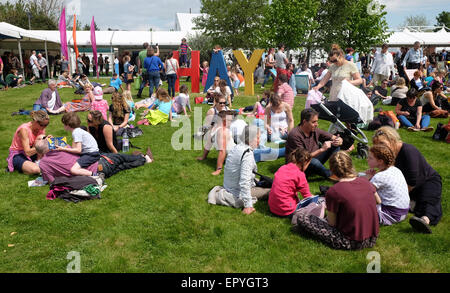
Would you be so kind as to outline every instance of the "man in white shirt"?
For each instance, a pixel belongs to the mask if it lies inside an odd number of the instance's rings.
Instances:
[[[36,78],[39,79],[40,77],[40,72],[41,68],[38,62],[38,58],[36,56],[36,51],[32,51],[32,54],[30,58],[30,64],[32,67],[32,71],[34,76],[29,80],[33,83]]]
[[[279,46],[278,44],[278,50],[276,54],[275,55],[275,64],[277,75],[277,76],[274,83],[274,91],[276,92],[278,89],[279,81],[278,79],[281,74],[286,74],[286,66],[289,62],[284,52],[285,50],[285,46],[284,44],[280,44]]]
[[[374,61],[372,65],[372,72],[374,85],[378,85],[382,81],[386,79],[389,80],[391,73],[394,74],[394,64],[392,55],[388,51],[388,45],[383,43],[381,52],[375,54]]]

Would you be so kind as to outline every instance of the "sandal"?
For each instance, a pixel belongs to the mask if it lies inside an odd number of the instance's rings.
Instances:
[[[416,231],[427,234],[431,234],[432,232],[432,231],[429,225],[421,218],[419,218],[415,216],[413,216],[409,221],[410,224]]]

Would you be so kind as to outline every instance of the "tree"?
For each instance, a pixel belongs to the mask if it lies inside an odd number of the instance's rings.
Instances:
[[[436,18],[437,22],[437,26],[441,26],[445,25],[448,28],[450,28],[450,12],[446,11],[442,11]]]
[[[403,23],[403,26],[429,26],[430,24],[430,23],[426,17],[425,15],[411,15],[407,17]]]
[[[0,3],[0,21],[9,23],[16,26],[26,29],[30,28],[29,27],[29,21],[27,13],[30,13],[30,23],[31,29],[36,30],[57,30],[58,26],[59,14],[57,17],[55,14],[45,10],[48,5],[42,7],[38,5],[37,1],[31,1],[26,2],[22,0],[19,0],[13,3],[9,2],[3,3],[5,4]],[[51,8],[50,10],[52,11],[55,9]]]
[[[215,44],[212,38],[213,37],[208,36],[198,33],[194,34],[196,35],[188,35],[187,37],[187,41],[192,50],[196,50],[200,51],[200,60],[202,61],[206,61],[210,62],[212,51],[213,48]]]
[[[225,48],[242,49],[253,49],[262,43],[263,37],[264,11],[267,9],[269,0],[201,0],[201,11],[204,15],[195,19],[196,29],[203,30],[202,35],[211,37],[214,43],[220,45]]]
[[[316,20],[316,16],[321,2],[317,0],[294,0],[290,1],[278,0],[273,0],[269,7],[265,13],[265,25],[266,39],[271,46],[283,43],[290,48],[297,48],[311,44],[312,40],[311,32],[317,29],[319,25]]]
[[[87,24],[85,24],[82,30],[86,31],[90,31],[91,27],[91,23]],[[94,20],[94,25],[95,31],[100,31],[100,29],[97,25],[95,21]]]
[[[380,10],[375,13],[368,13],[368,8],[373,0],[321,0],[321,5],[317,16],[317,20],[320,26],[317,30],[313,32],[316,42],[315,44],[317,48],[329,49],[333,43],[338,43],[343,49],[350,46],[358,52],[366,52],[376,45],[380,45],[386,41],[390,34],[388,31],[388,25],[385,18],[386,13],[384,4],[380,6]]]

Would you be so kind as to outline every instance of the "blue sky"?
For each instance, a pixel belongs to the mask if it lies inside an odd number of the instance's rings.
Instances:
[[[81,5],[79,19],[83,25],[90,22],[94,14],[97,25],[104,31],[108,28],[126,30],[149,30],[151,27],[154,30],[169,30],[174,28],[175,20],[175,13],[180,12],[188,13],[191,8],[193,13],[200,13],[200,0],[162,0],[158,1],[140,0],[127,1],[123,0],[98,0],[94,1],[82,0],[66,0],[66,4],[72,1],[80,1]],[[450,11],[450,1],[440,0],[376,0],[381,3],[387,5],[386,11],[387,11],[386,19],[390,28],[394,29],[401,25],[407,16],[412,15],[424,15],[429,21],[431,26],[436,24],[436,16],[443,11]],[[3,4],[7,0],[0,0]]]

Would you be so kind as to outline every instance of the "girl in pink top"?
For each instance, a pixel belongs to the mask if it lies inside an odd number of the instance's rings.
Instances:
[[[39,174],[40,172],[39,166],[33,162],[38,160],[37,153],[34,147],[36,140],[44,138],[45,133],[45,129],[49,123],[49,116],[45,111],[41,110],[39,111],[32,111],[30,114],[32,121],[21,125],[16,131],[13,138],[10,148],[10,152],[7,159],[9,172],[13,172],[15,170],[30,175],[35,174]]]
[[[95,99],[92,103],[91,108],[91,110],[97,110],[101,112],[104,120],[106,120],[108,119],[107,115],[109,108],[109,106],[107,101],[103,99],[103,92],[101,87],[95,87],[93,91],[93,96],[94,94]]]
[[[277,92],[283,102],[285,102],[291,106],[292,109],[294,106],[294,93],[291,86],[288,83],[288,77],[284,74],[279,75],[279,80],[281,84],[278,88]]]
[[[309,186],[304,172],[308,167],[312,159],[311,154],[302,148],[298,148],[292,153],[288,164],[281,167],[275,174],[275,176],[269,196],[268,204],[272,213],[281,217],[286,217],[290,216],[295,212],[300,201],[297,193],[300,192],[305,199],[312,196],[310,192]]]
[[[202,67],[200,67],[201,70],[203,74],[202,77],[202,83],[203,89],[206,85],[209,69],[209,66],[207,61],[205,61],[202,63]]]

